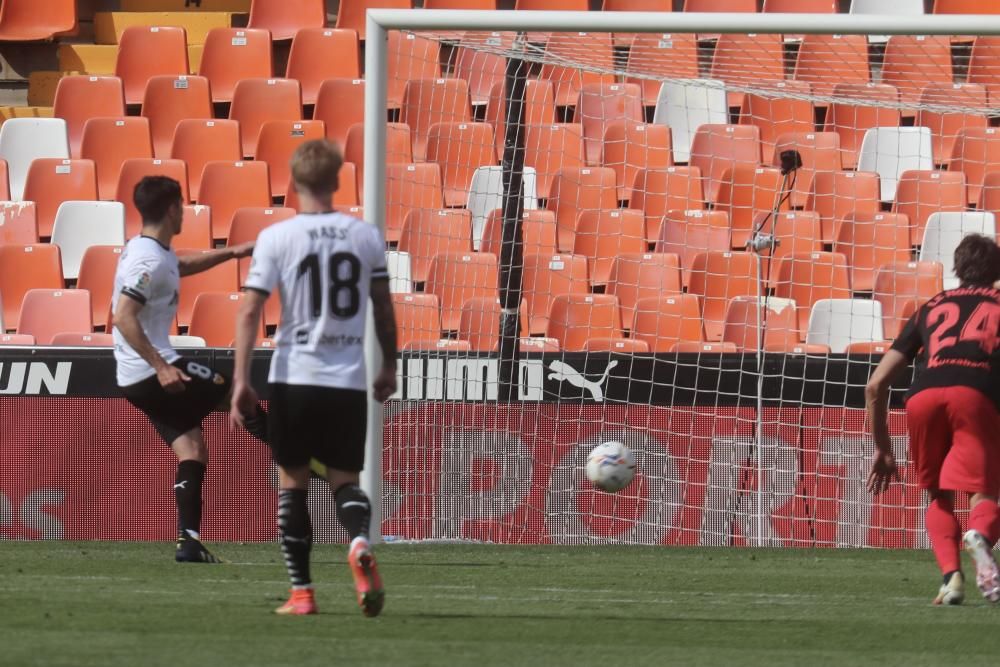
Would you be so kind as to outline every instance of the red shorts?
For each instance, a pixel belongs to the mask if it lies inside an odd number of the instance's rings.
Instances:
[[[995,494],[1000,490],[1000,417],[992,401],[979,391],[963,386],[923,389],[906,402],[906,413],[909,435],[910,456],[916,470],[920,487],[927,489],[938,489]]]

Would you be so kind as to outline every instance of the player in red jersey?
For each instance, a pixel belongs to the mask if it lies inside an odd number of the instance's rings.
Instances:
[[[898,476],[888,428],[887,405],[891,380],[916,358],[916,376],[906,396],[906,417],[910,440],[910,454],[921,488],[926,489],[930,500],[926,515],[926,528],[944,581],[934,602],[938,604],[960,604],[964,598],[964,580],[960,569],[959,540],[976,563],[978,588],[990,602],[1000,601],[1000,572],[991,552],[1000,534],[1000,508],[996,505],[1000,483],[1000,354],[1000,291],[992,287],[1000,278],[1000,248],[993,239],[973,234],[962,239],[954,254],[954,269],[961,283],[958,289],[944,290],[915,312],[874,372],[865,391],[871,433],[877,449],[867,488],[878,495]],[[971,509],[966,533],[962,536],[954,511],[955,492],[967,493]]]

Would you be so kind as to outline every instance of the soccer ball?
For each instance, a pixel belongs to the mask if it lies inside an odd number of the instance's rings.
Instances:
[[[594,486],[603,491],[610,493],[616,492],[627,486],[633,480],[635,472],[635,459],[632,451],[620,441],[609,441],[596,446],[588,456],[585,470],[587,477]]]

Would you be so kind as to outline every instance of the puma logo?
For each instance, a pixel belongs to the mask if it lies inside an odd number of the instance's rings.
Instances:
[[[608,380],[611,370],[618,366],[618,361],[612,360],[609,364],[600,380],[596,382],[589,380],[581,373],[571,366],[561,361],[552,361],[549,365],[550,374],[547,379],[561,382],[565,381],[578,388],[587,390],[595,402],[603,402],[604,396],[602,386]]]

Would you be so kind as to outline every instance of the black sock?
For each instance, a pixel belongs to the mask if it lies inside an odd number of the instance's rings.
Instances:
[[[303,489],[283,489],[279,491],[278,522],[281,546],[291,584],[297,588],[311,585],[310,566],[310,555],[312,540],[312,531],[307,499],[307,491]]]
[[[369,499],[363,490],[357,484],[344,484],[336,490],[335,497],[337,518],[347,531],[351,539],[361,536],[367,539],[369,532],[371,516],[371,507]]]
[[[267,421],[268,416],[262,405],[258,403],[254,414],[245,419],[244,424],[245,429],[254,437],[267,445],[267,434],[268,430]]]
[[[183,460],[178,463],[176,472],[174,489],[177,508],[178,522],[178,529],[180,533],[186,533],[195,538],[199,537],[202,509],[202,487],[206,469],[206,464],[193,460]]]

